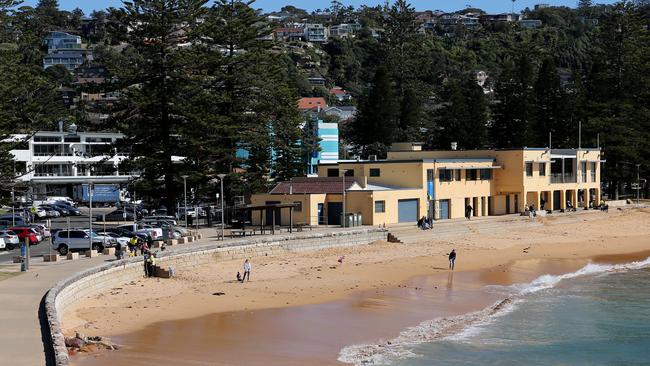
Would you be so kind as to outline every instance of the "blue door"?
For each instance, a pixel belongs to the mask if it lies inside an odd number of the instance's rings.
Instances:
[[[401,223],[418,222],[418,199],[408,199],[404,200],[398,200],[398,222]]]
[[[328,220],[327,224],[330,225],[341,225],[342,203],[340,202],[328,202],[327,209],[327,216]]]
[[[439,203],[439,208],[440,214],[439,218],[442,219],[449,219],[449,211],[450,201],[448,200],[440,200]]]

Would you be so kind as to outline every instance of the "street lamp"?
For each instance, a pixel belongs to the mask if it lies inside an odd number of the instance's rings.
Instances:
[[[185,222],[185,226],[186,230],[188,229],[188,225],[187,208],[187,186],[186,182],[188,177],[188,175],[182,175],[181,177],[183,178],[184,184],[184,210]]]
[[[217,175],[220,181],[220,187],[221,209],[221,239],[223,242],[224,238],[225,224],[225,220],[224,215],[225,217],[224,196],[224,192],[223,185],[224,179],[227,175],[222,173]]]
[[[89,204],[89,250],[93,251],[92,250],[93,239],[92,236],[93,231],[92,224],[92,207],[93,187],[93,183],[89,182],[88,186]]]

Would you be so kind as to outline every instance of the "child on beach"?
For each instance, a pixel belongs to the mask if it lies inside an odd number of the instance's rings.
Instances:
[[[451,249],[453,250],[449,253],[449,269],[453,271],[455,263],[456,255],[455,249]]]
[[[249,259],[246,259],[243,266],[244,272],[241,282],[244,282],[248,277],[248,281],[250,281],[250,277],[251,265],[249,261]]]

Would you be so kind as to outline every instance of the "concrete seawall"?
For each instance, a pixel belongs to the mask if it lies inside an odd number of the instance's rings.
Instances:
[[[163,252],[157,252],[157,264],[164,269],[171,266],[178,272],[192,269],[202,265],[216,262],[220,260],[228,260],[278,255],[284,253],[363,245],[387,239],[387,231],[375,228],[358,229],[321,233],[301,233],[290,236],[247,238],[231,241],[197,245],[193,244],[179,245]],[[57,366],[69,365],[69,358],[61,325],[61,319],[70,305],[79,300],[142,277],[143,271],[141,258],[130,258],[112,262],[76,274],[57,283],[46,295],[44,305],[51,336],[51,341]]]

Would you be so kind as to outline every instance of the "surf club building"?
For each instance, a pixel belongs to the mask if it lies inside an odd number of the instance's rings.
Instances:
[[[314,225],[341,225],[342,213],[360,215],[363,225],[377,225],[415,222],[423,216],[441,220],[465,217],[466,206],[472,206],[472,216],[492,216],[522,213],[531,205],[540,213],[595,206],[600,202],[602,152],[597,148],[569,149],[523,148],[518,149],[425,151],[420,143],[395,143],[385,159],[347,160],[320,163],[316,169],[317,177],[294,178],[290,181],[278,183],[270,192],[252,195],[252,205],[294,204],[292,223]],[[282,209],[269,210],[261,217],[253,217],[253,224],[260,224],[260,220],[272,221],[274,214],[276,223],[289,226],[289,215],[282,215]]]

